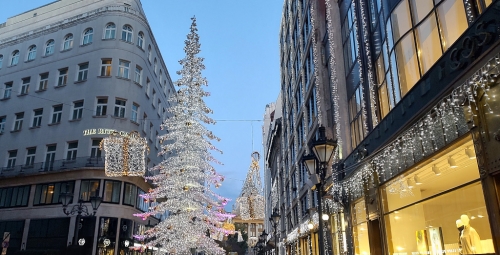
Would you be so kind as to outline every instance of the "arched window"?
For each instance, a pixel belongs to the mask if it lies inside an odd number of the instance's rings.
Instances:
[[[159,75],[159,82],[161,86],[163,78],[162,75],[163,77],[162,71],[160,68]]]
[[[157,60],[155,57],[154,62],[154,72],[156,75],[157,71]]]
[[[72,48],[73,44],[73,35],[71,34],[69,34],[64,37],[62,50],[68,50]]]
[[[148,59],[151,64],[152,57],[152,54],[151,45],[148,45]]]
[[[16,50],[12,53],[11,58],[10,65],[13,66],[11,65],[16,65],[18,64],[20,52],[17,50]]]
[[[36,57],[37,48],[36,45],[33,45],[29,47],[27,57],[27,61],[31,61],[35,59]]]
[[[138,37],[137,46],[141,48],[142,50],[144,43],[144,36],[143,32],[139,32]]]
[[[89,28],[84,31],[83,36],[82,45],[87,45],[91,43],[92,43],[93,37],[93,29],[91,28]]]
[[[132,36],[133,30],[131,26],[129,25],[124,25],[122,31],[122,38],[121,38],[123,41],[132,42]]]
[[[54,53],[54,49],[55,41],[53,40],[49,40],[45,45],[45,54],[44,52],[45,56],[46,56],[50,55]]]
[[[0,55],[0,69],[2,67],[3,61],[3,55]]]
[[[116,25],[113,23],[108,23],[105,28],[104,39],[115,39],[116,29]]]

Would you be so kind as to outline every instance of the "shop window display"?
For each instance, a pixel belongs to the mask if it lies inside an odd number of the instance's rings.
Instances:
[[[356,255],[370,255],[370,249],[368,231],[366,210],[365,203],[365,199],[360,199],[354,203],[353,209],[353,232],[355,252]]]
[[[482,187],[479,178],[479,172],[471,138],[467,137],[449,147],[401,176],[397,177],[382,187],[383,207],[389,254],[424,254],[439,255],[495,253]]]

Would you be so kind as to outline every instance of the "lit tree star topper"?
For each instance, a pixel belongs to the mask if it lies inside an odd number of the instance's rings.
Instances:
[[[207,254],[226,254],[210,236],[230,233],[223,228],[223,222],[234,215],[224,213],[224,208],[229,200],[212,192],[212,186],[219,187],[224,180],[223,176],[219,175],[213,165],[222,164],[212,156],[211,151],[221,152],[211,142],[221,140],[205,127],[216,122],[207,115],[214,112],[205,104],[203,97],[210,96],[204,89],[208,82],[202,75],[201,71],[205,69],[202,58],[196,55],[201,51],[197,29],[196,20],[193,16],[190,32],[187,36],[184,49],[186,56],[178,62],[183,66],[181,70],[176,73],[182,77],[174,83],[179,87],[176,95],[170,97],[171,106],[169,112],[171,116],[164,121],[160,128],[167,130],[166,134],[159,137],[162,142],[162,149],[159,155],[167,158],[158,165],[149,170],[155,175],[146,178],[156,186],[143,195],[143,199],[150,203],[149,211],[135,215],[144,219],[150,216],[169,213],[168,217],[157,225],[136,238],[141,239],[149,246],[158,246],[166,252],[174,254],[191,254],[190,249],[196,249]]]

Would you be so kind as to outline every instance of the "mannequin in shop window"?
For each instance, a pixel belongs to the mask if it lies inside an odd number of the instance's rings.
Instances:
[[[480,238],[477,232],[474,228],[469,225],[470,221],[468,216],[466,215],[461,215],[460,220],[463,225],[463,229],[460,234],[460,238],[461,254],[478,254],[482,253],[482,248],[480,240]],[[458,226],[459,225],[457,220],[457,228]]]

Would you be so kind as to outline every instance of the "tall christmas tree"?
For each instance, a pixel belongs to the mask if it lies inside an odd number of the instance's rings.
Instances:
[[[167,218],[138,238],[145,240],[148,246],[159,246],[166,252],[174,254],[191,254],[190,249],[196,249],[207,254],[224,254],[223,249],[218,246],[210,236],[219,236],[227,233],[222,227],[223,222],[232,215],[225,214],[223,208],[229,201],[212,191],[212,186],[219,187],[224,179],[216,171],[212,164],[221,164],[212,156],[211,151],[221,152],[211,142],[221,140],[205,127],[216,122],[207,115],[214,112],[204,102],[203,98],[210,95],[203,89],[208,83],[200,72],[206,68],[203,64],[203,58],[196,56],[200,51],[199,37],[197,33],[196,19],[192,17],[192,24],[184,48],[186,54],[185,58],[179,61],[183,69],[177,72],[181,77],[174,85],[180,86],[176,95],[170,98],[171,106],[169,110],[171,116],[163,122],[161,128],[168,132],[161,136],[162,144],[162,154],[166,155],[166,159],[157,166],[150,169],[156,175],[145,178],[151,181],[156,186],[142,197],[153,204],[148,212],[135,215],[145,219],[152,215],[170,213]]]

